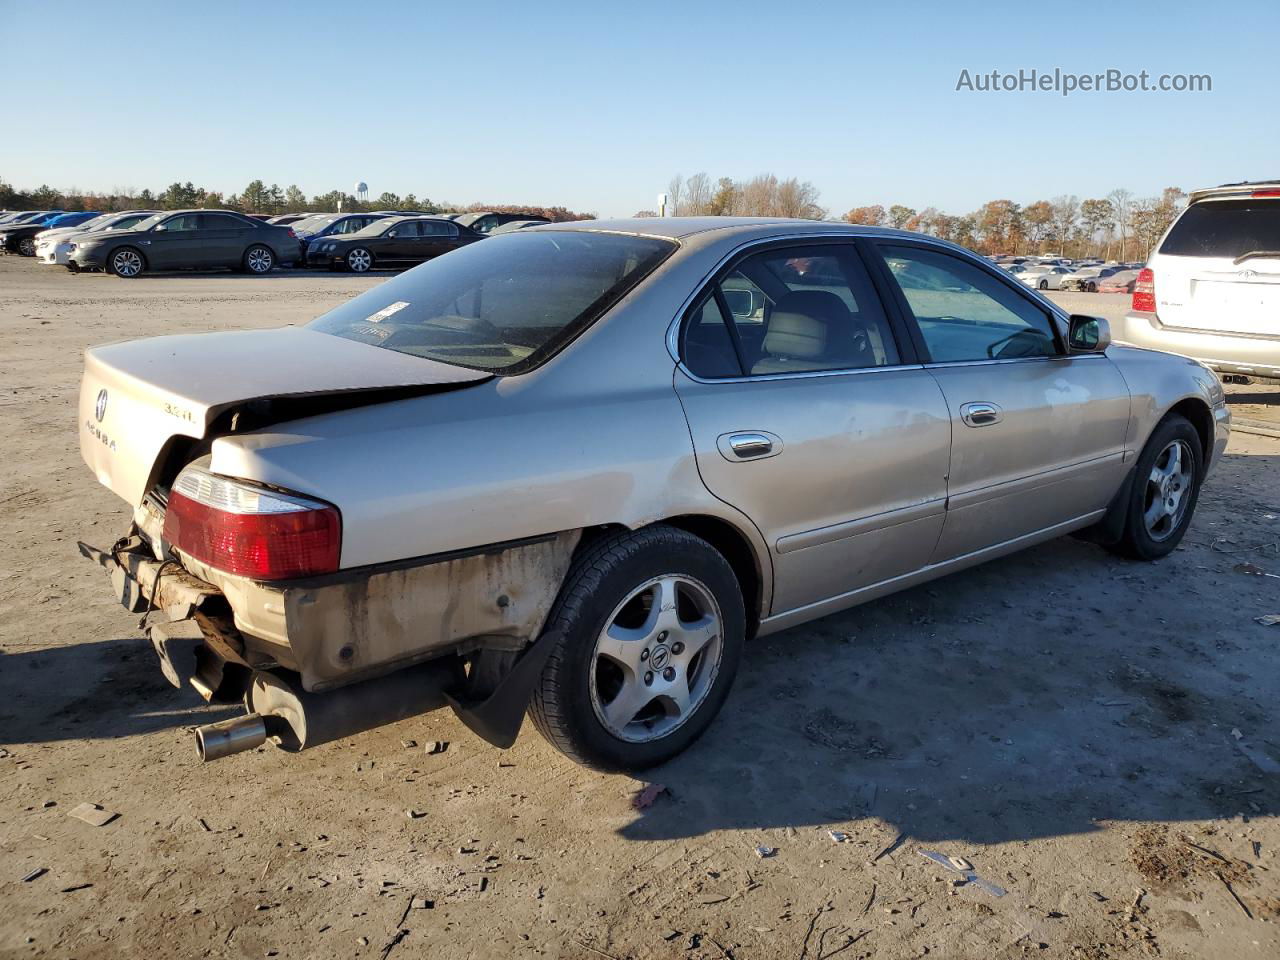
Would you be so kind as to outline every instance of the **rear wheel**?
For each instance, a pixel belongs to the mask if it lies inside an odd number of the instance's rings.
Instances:
[[[373,255],[367,248],[357,247],[349,251],[345,259],[347,267],[351,272],[358,273],[368,272],[373,267]]]
[[[1122,537],[1112,549],[1134,559],[1153,560],[1166,556],[1175,549],[1185,534],[1195,509],[1203,476],[1203,452],[1199,435],[1189,421],[1176,413],[1164,419],[1153,432],[1137,461]]]
[[[275,264],[275,258],[271,249],[263,245],[258,244],[250,247],[246,252],[243,259],[243,267],[249,274],[262,275],[268,273],[272,270]]]
[[[139,251],[131,247],[123,247],[114,251],[108,259],[108,268],[114,275],[126,279],[136,277],[145,270],[145,260]]]
[[[35,255],[35,240],[31,237],[24,237],[19,240],[18,247],[18,251],[21,255],[30,257]]]
[[[1096,292],[1097,288],[1096,284],[1094,282],[1090,282],[1086,284],[1086,292]]]
[[[1049,288],[1048,282],[1045,280],[1041,280],[1038,285],[1038,289],[1043,291]]]
[[[705,541],[679,529],[657,526],[607,537],[588,548],[572,566],[546,629],[559,634],[529,707],[535,726],[553,745],[578,762],[603,771],[638,770],[664,762],[688,747],[710,724],[726,699],[740,659],[746,627],[741,589],[727,561]]]

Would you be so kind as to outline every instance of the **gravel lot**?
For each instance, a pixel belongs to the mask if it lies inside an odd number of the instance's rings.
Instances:
[[[83,348],[146,335],[300,323],[382,279],[323,274],[169,276],[127,282],[0,257],[0,822],[0,957],[382,957],[746,958],[1273,957],[1280,955],[1280,725],[1280,630],[1252,619],[1280,611],[1280,581],[1234,571],[1243,561],[1280,574],[1280,440],[1238,434],[1208,486],[1185,545],[1158,565],[1131,564],[1070,538],[752,644],[729,704],[707,738],[648,780],[668,789],[643,811],[630,803],[641,783],[572,766],[527,728],[512,751],[495,751],[442,711],[292,757],[271,748],[200,766],[188,727],[233,714],[166,685],[134,618],[113,603],[102,571],[77,555],[76,540],[107,546],[127,526],[127,507],[95,482],[79,460],[74,405]],[[921,847],[968,858],[981,877],[1008,889],[999,899],[924,859]],[[1115,315],[1125,297],[1073,295],[1070,308]],[[100,828],[67,816],[85,801],[119,814]],[[1244,391],[1243,401],[1265,409],[1268,391]],[[428,741],[448,741],[446,752],[427,756]]]

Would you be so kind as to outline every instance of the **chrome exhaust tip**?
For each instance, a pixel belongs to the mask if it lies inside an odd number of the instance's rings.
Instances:
[[[253,713],[196,728],[195,732],[198,752],[201,760],[207,762],[222,758],[236,753],[254,749],[266,742],[267,730],[264,718],[260,714]]]

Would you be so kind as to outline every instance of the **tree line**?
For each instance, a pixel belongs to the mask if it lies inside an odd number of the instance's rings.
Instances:
[[[237,210],[244,213],[271,214],[306,212],[356,212],[389,209],[419,211],[426,214],[483,211],[528,214],[559,222],[595,218],[593,213],[581,213],[559,206],[472,203],[464,205],[420,199],[413,192],[403,196],[386,191],[375,199],[360,202],[354,195],[336,190],[308,198],[295,184],[284,188],[255,179],[240,192],[227,195],[195,186],[191,181],[173,183],[161,192],[117,188],[109,192],[64,191],[45,185],[30,191],[19,191],[0,178],[0,209],[59,209],[71,211],[111,211],[131,209],[184,209],[197,208]]]
[[[1021,206],[1007,199],[989,201],[973,213],[955,217],[931,207],[920,210],[898,204],[854,207],[843,218],[850,223],[889,226],[929,234],[987,254],[1015,254],[1048,253],[1077,258],[1095,256],[1122,261],[1147,258],[1153,246],[1184,206],[1187,194],[1178,187],[1168,187],[1157,197],[1137,198],[1127,189],[1116,189],[1103,198],[1080,200],[1076,195],[1065,195]]]
[[[771,173],[761,174],[742,182],[724,176],[714,181],[706,172],[700,172],[687,178],[678,174],[671,179],[667,188],[666,214],[670,216],[767,216],[824,219],[828,213],[818,204],[819,192],[812,183],[795,178],[781,179]],[[634,215],[640,217],[656,216],[657,212],[643,209]]]

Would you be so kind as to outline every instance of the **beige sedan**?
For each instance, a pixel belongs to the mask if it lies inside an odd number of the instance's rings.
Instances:
[[[135,508],[133,525],[110,550],[82,549],[110,570],[118,596],[135,610],[158,610],[149,635],[167,676],[213,700],[247,702],[247,715],[197,731],[206,760],[272,741],[295,750],[449,703],[472,729],[501,747],[513,742],[527,709],[539,730],[569,756],[602,770],[637,769],[669,759],[705,730],[727,697],[746,642],[1073,531],[1135,558],[1154,559],[1174,550],[1190,523],[1202,481],[1225,447],[1229,417],[1218,379],[1195,360],[1111,345],[1105,320],[1065,314],[984,260],[956,246],[900,231],[800,221],[711,218],[587,222],[536,227],[487,239],[393,278],[301,328],[169,337],[97,348],[88,352],[80,402],[80,443],[90,469]]]

